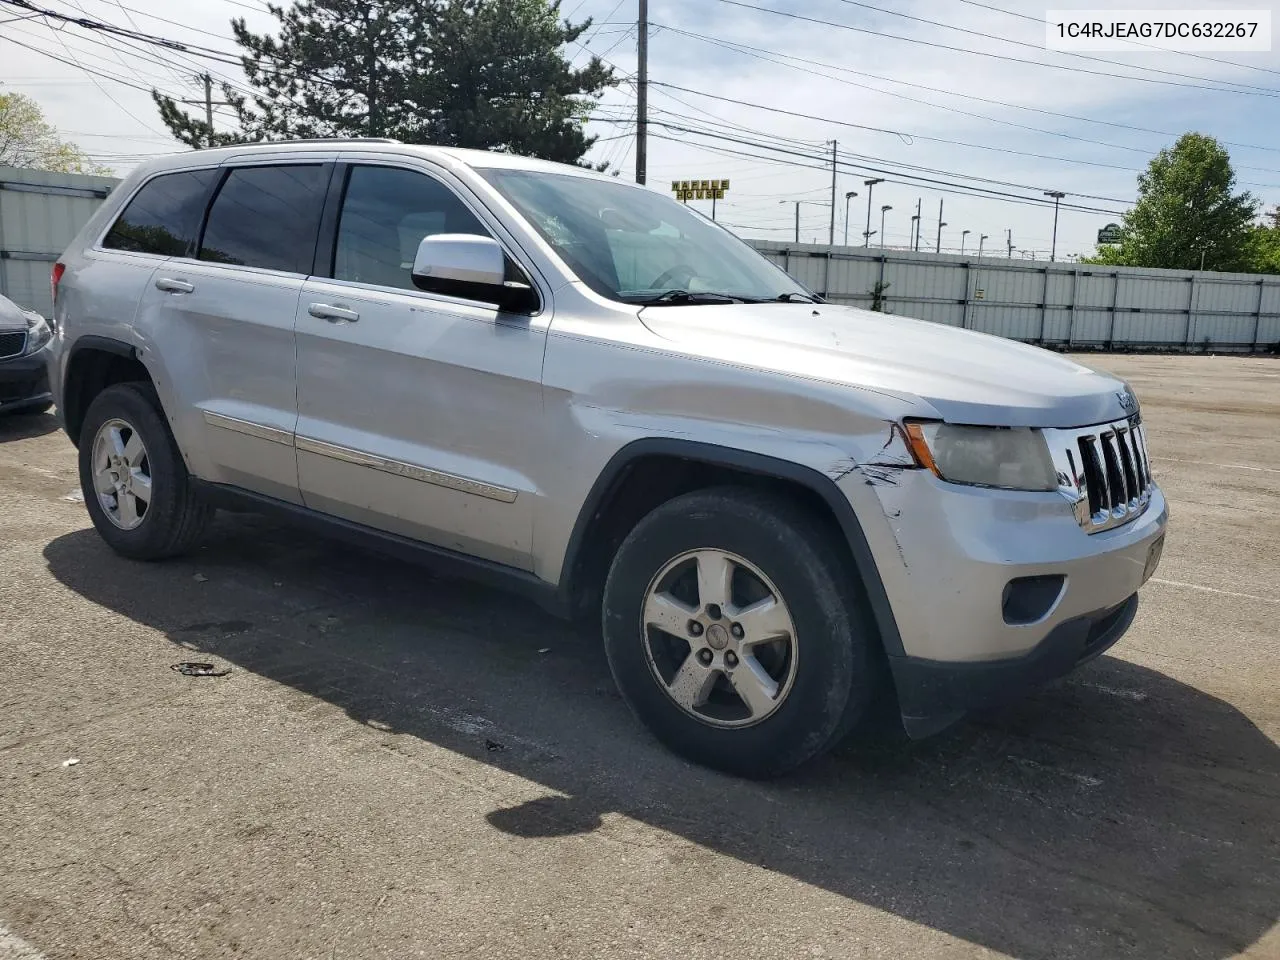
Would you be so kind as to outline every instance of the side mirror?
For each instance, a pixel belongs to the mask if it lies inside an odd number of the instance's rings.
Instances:
[[[439,234],[426,237],[420,242],[412,270],[413,281],[422,289],[433,290],[440,284],[468,284],[481,287],[501,287],[505,276],[505,259],[501,246],[490,237],[465,234]]]
[[[528,284],[506,280],[506,257],[501,245],[490,237],[470,234],[440,234],[425,237],[419,244],[411,274],[414,285],[424,291],[493,303],[504,310],[521,312],[536,309],[536,297]]]

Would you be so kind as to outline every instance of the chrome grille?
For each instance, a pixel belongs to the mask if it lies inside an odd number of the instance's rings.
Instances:
[[[17,331],[13,332],[0,332],[0,360],[7,359],[21,355],[24,351],[27,335],[26,331]]]
[[[1057,468],[1060,492],[1072,503],[1077,522],[1089,534],[1120,526],[1138,517],[1149,505],[1154,484],[1151,474],[1144,433],[1140,418],[1136,416],[1126,420],[1078,430],[1044,430]]]

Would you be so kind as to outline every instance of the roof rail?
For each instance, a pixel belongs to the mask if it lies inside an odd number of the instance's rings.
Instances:
[[[331,137],[327,138],[303,138],[283,140],[240,141],[228,144],[225,146],[285,145],[294,144],[329,143],[379,143],[398,144],[403,142],[393,138],[367,137]]]

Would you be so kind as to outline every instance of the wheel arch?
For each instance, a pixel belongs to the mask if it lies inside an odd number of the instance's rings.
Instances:
[[[836,519],[853,571],[861,582],[887,655],[903,656],[901,636],[876,561],[855,510],[832,479],[809,467],[756,452],[680,438],[643,438],[629,443],[612,456],[596,479],[579,512],[566,548],[558,591],[563,609],[581,614],[595,608],[604,575],[619,542],[645,513],[675,496],[704,487],[736,482],[751,486],[765,486],[801,494],[810,504]],[[646,492],[634,500],[628,498],[629,489],[637,486]]]
[[[106,388],[116,383],[143,381],[154,384],[153,378],[142,361],[136,347],[123,341],[95,335],[86,335],[76,340],[68,353],[59,405],[63,426],[72,443],[78,447],[80,434],[85,414],[94,398]]]

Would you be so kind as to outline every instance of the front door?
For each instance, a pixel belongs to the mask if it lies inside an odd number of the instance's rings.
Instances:
[[[425,166],[416,169],[372,161],[347,167],[328,277],[313,276],[303,286],[297,312],[298,390],[297,458],[300,487],[305,505],[332,515],[522,569],[530,568],[534,486],[525,470],[541,424],[541,368],[546,336],[546,316],[508,316],[491,304],[420,292],[409,276],[419,241],[431,233],[491,234],[472,207]]]

